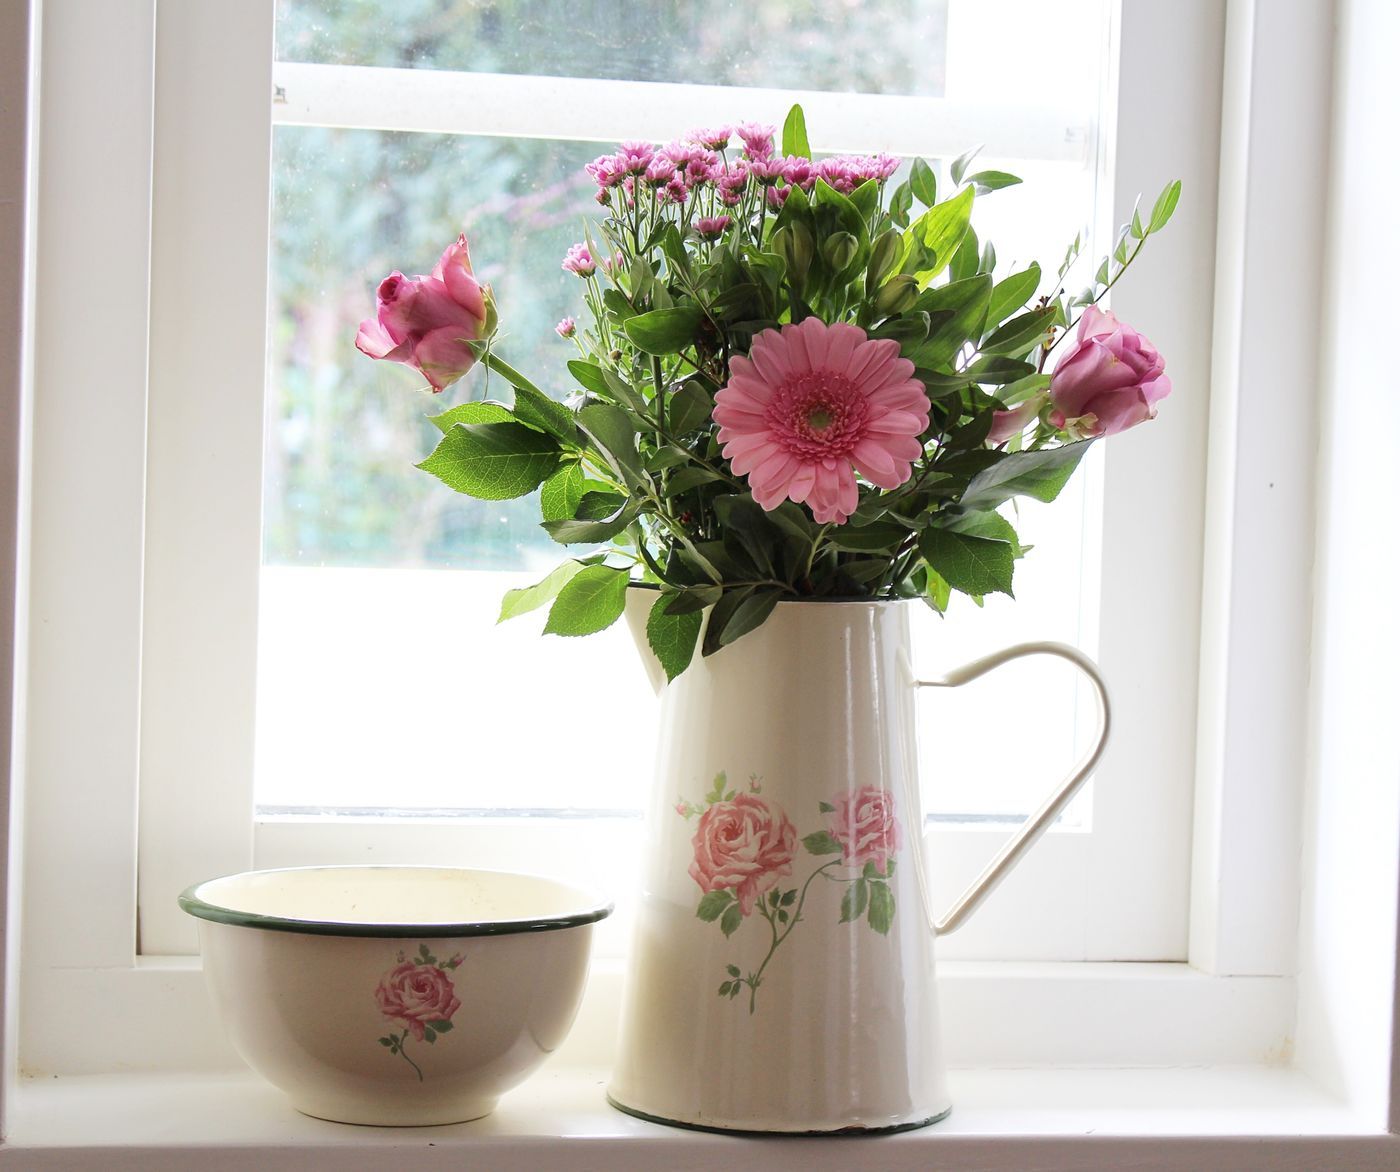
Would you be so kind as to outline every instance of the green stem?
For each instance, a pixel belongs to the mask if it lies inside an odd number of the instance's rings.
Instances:
[[[408,1031],[406,1028],[399,1040],[398,1052],[403,1059],[414,1069],[420,1082],[424,1081],[423,1073],[420,1067],[407,1055],[405,1047],[406,1040],[408,1036]]]
[[[779,935],[776,925],[765,908],[760,909],[768,921],[773,934],[773,941],[767,954],[757,970],[747,979],[751,990],[749,1012],[753,1015],[756,1005],[756,992],[764,972],[778,948],[786,939],[801,919],[802,910],[811,884],[819,875],[833,867],[840,865],[841,859],[836,859],[820,867],[809,876],[802,888],[787,928]]]
[[[497,372],[515,387],[529,390],[539,394],[544,394],[532,382],[498,356],[488,347],[483,347],[477,351],[480,362],[489,369]]]

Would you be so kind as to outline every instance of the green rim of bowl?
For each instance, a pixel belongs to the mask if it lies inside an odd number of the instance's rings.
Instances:
[[[200,897],[196,892],[209,884],[246,875],[338,871],[413,870],[432,871],[454,871],[465,874],[519,874],[481,869],[438,867],[402,867],[390,865],[367,865],[288,868],[279,868],[221,876],[191,885],[177,899],[182,910],[199,919],[234,926],[317,936],[369,938],[446,938],[509,935],[560,930],[590,924],[606,918],[615,909],[612,901],[604,901],[594,893],[544,876],[525,876],[557,883],[597,902],[585,910],[567,915],[522,919],[450,923],[413,923],[373,924],[301,919],[246,912],[212,903]]]

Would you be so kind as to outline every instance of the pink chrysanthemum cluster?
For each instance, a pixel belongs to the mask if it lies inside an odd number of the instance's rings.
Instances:
[[[718,437],[736,475],[746,476],[755,500],[768,511],[787,499],[808,504],[817,522],[843,524],[859,504],[856,472],[878,488],[893,489],[906,481],[923,449],[919,437],[927,426],[930,406],[925,387],[913,378],[914,364],[899,355],[899,344],[891,339],[870,339],[860,327],[840,322],[829,324],[811,316],[799,324],[764,331],[755,337],[748,357],[732,357],[729,381],[717,394],[713,417],[719,425]]]

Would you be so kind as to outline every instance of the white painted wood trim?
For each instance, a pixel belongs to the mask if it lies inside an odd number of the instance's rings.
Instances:
[[[267,306],[271,131],[267,117],[274,5],[223,0],[197,4],[160,3],[156,28],[154,214],[161,228],[152,241],[149,409],[142,676],[139,871],[142,891],[161,894],[141,901],[139,950],[146,954],[195,952],[194,925],[173,900],[193,876],[244,871],[252,860],[251,835],[258,573],[261,560],[261,469]]]
[[[1220,973],[1288,972],[1295,959],[1296,923],[1291,916],[1260,914],[1298,886],[1299,823],[1304,761],[1305,699],[1296,682],[1307,678],[1316,454],[1318,348],[1315,328],[1281,328],[1280,306],[1290,322],[1314,323],[1321,313],[1325,185],[1319,180],[1331,134],[1333,4],[1302,0],[1274,3],[1231,0],[1227,41],[1227,84],[1216,277],[1215,358],[1212,376],[1201,683],[1190,950],[1192,963]]]

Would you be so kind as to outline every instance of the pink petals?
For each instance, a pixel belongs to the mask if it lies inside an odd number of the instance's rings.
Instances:
[[[718,437],[736,475],[746,476],[755,500],[769,511],[786,499],[809,505],[817,522],[842,524],[858,505],[857,472],[875,486],[890,490],[907,481],[923,448],[917,437],[927,428],[929,404],[924,387],[913,378],[913,364],[900,356],[895,341],[870,339],[859,326],[809,319],[755,336],[749,356],[731,359],[729,383],[717,393],[713,417],[719,425]]]

